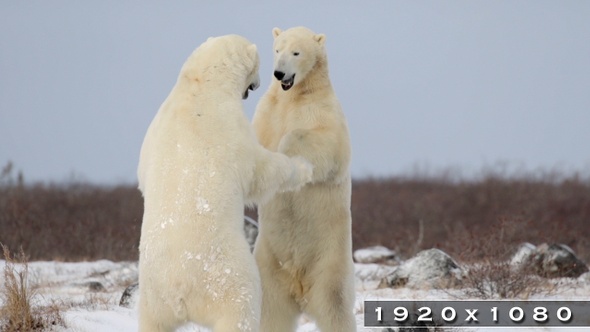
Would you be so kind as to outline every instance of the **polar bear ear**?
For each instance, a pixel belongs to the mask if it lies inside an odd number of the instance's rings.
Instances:
[[[272,31],[274,39],[275,37],[276,39],[281,32],[282,32],[281,29],[277,28],[276,26]]]
[[[318,34],[314,35],[314,40],[320,44],[322,47],[325,44],[326,38],[325,34]]]

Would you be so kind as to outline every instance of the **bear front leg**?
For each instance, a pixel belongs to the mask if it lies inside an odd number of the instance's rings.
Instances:
[[[260,204],[267,201],[278,192],[291,191],[299,190],[304,185],[312,180],[313,168],[309,162],[299,156],[289,157],[283,154],[272,152],[260,147],[256,160],[256,165],[253,173],[253,177],[250,185],[250,189],[247,195],[247,200],[253,202]]]
[[[278,151],[289,156],[301,156],[310,162],[314,167],[312,183],[325,182],[341,182],[349,178],[348,167],[350,159],[350,149],[348,141],[342,141],[341,136],[336,134],[332,130],[325,128],[319,128],[315,129],[296,129],[283,136],[278,146]]]

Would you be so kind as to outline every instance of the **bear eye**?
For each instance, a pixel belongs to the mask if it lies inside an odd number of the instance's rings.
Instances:
[[[294,57],[295,56],[297,56],[301,53],[297,52],[293,52]]]
[[[275,53],[279,53],[279,50],[277,49],[276,48]]]

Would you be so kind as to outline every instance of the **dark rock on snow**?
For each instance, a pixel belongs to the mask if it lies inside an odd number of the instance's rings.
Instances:
[[[451,287],[459,284],[464,272],[450,256],[442,251],[437,249],[431,249],[422,251],[412,258],[406,261],[396,268],[392,274],[382,279],[379,288],[394,287],[424,288],[437,287]]]
[[[244,229],[245,235],[248,242],[250,246],[251,251],[253,251],[255,242],[258,234],[258,223],[253,219],[247,216],[245,216]]]
[[[572,249],[563,244],[542,244],[536,247],[529,243],[524,243],[512,258],[511,263],[518,268],[532,272],[542,277],[549,278],[560,278],[564,277],[577,278],[581,275],[589,271],[588,266],[577,257]]]
[[[139,287],[138,283],[134,283],[126,288],[122,295],[121,300],[120,298],[119,306],[121,306],[127,308],[133,308],[137,302]]]

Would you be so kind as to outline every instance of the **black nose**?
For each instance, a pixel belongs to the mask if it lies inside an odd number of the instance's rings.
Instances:
[[[282,80],[285,75],[286,74],[280,71],[274,71],[274,77],[279,80]]]

